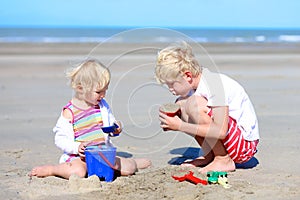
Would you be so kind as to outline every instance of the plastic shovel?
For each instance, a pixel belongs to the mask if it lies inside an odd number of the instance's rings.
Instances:
[[[205,180],[200,179],[194,176],[192,171],[189,171],[189,173],[185,175],[180,177],[174,176],[172,176],[174,179],[179,181],[180,182],[184,181],[188,181],[192,183],[197,184],[202,183],[200,184],[206,185],[209,183]]]

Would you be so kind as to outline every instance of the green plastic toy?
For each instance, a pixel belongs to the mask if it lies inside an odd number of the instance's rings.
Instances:
[[[211,172],[207,172],[208,182],[210,184],[219,184],[223,186],[224,188],[228,188],[232,187],[228,184],[227,172],[219,171],[209,171]]]
[[[209,171],[211,172],[207,172],[208,182],[210,184],[216,184],[218,182],[219,172],[215,171]]]

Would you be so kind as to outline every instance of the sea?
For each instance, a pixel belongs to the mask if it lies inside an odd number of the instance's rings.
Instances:
[[[124,27],[120,28],[110,27],[104,27],[100,28],[0,28],[0,43],[85,43],[102,42],[123,43],[127,42],[131,43],[150,42],[173,42],[177,40],[189,40],[202,43],[283,43],[300,43],[300,29],[233,29],[235,28],[225,29],[181,28],[134,28]]]

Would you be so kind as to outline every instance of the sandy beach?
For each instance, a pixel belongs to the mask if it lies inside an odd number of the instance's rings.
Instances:
[[[214,71],[218,71],[227,74],[242,84],[248,93],[254,105],[258,117],[261,137],[254,163],[246,169],[240,168],[228,174],[228,181],[232,188],[226,189],[219,185],[195,185],[191,183],[174,181],[171,176],[188,172],[188,169],[182,169],[177,164],[185,160],[197,157],[201,152],[194,140],[183,133],[170,131],[164,132],[159,128],[158,113],[159,105],[174,101],[175,97],[170,94],[165,87],[157,84],[154,78],[154,64],[158,49],[166,46],[166,44],[125,44],[121,43],[105,44],[50,44],[44,43],[20,44],[0,43],[0,125],[1,135],[0,156],[1,160],[0,173],[0,199],[152,199],[300,199],[300,169],[300,136],[300,110],[299,106],[300,98],[300,44],[281,43],[271,44],[254,43],[214,44],[205,43],[202,47],[194,43],[196,56],[200,63]],[[69,180],[53,177],[29,179],[27,175],[33,166],[58,163],[61,152],[55,145],[52,130],[63,107],[73,95],[64,76],[65,69],[88,57],[99,59],[111,69],[112,81],[106,97],[116,118],[124,123],[124,132],[118,137],[112,139],[120,156],[139,158],[146,157],[152,160],[154,166],[129,177],[119,177],[111,183],[101,182],[94,176],[83,179],[73,176]],[[195,170],[196,177],[206,178]]]

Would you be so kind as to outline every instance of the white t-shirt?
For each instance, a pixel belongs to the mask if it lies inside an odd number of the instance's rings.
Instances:
[[[61,115],[63,114],[61,114],[57,122],[55,128],[54,126],[53,131],[55,134],[55,143],[57,147],[64,151],[64,154],[78,154],[78,148],[80,144],[80,142],[75,142],[74,139],[74,133],[72,123],[68,122],[70,121]],[[99,104],[101,112],[103,122],[103,126],[112,126],[115,121],[115,119],[113,115],[107,102],[106,102],[103,98]],[[104,133],[105,141],[106,145],[108,145],[112,146],[109,135]]]
[[[252,104],[247,94],[243,88],[239,83],[234,80],[223,74],[216,73],[210,72],[207,68],[203,68],[201,78],[197,90],[195,91],[195,95],[204,96],[208,101],[207,105],[210,107],[223,106],[229,106],[229,116],[236,120],[238,125],[240,126],[243,131],[243,135],[245,139],[249,141],[253,141],[259,139],[259,134],[258,123],[256,115]]]

